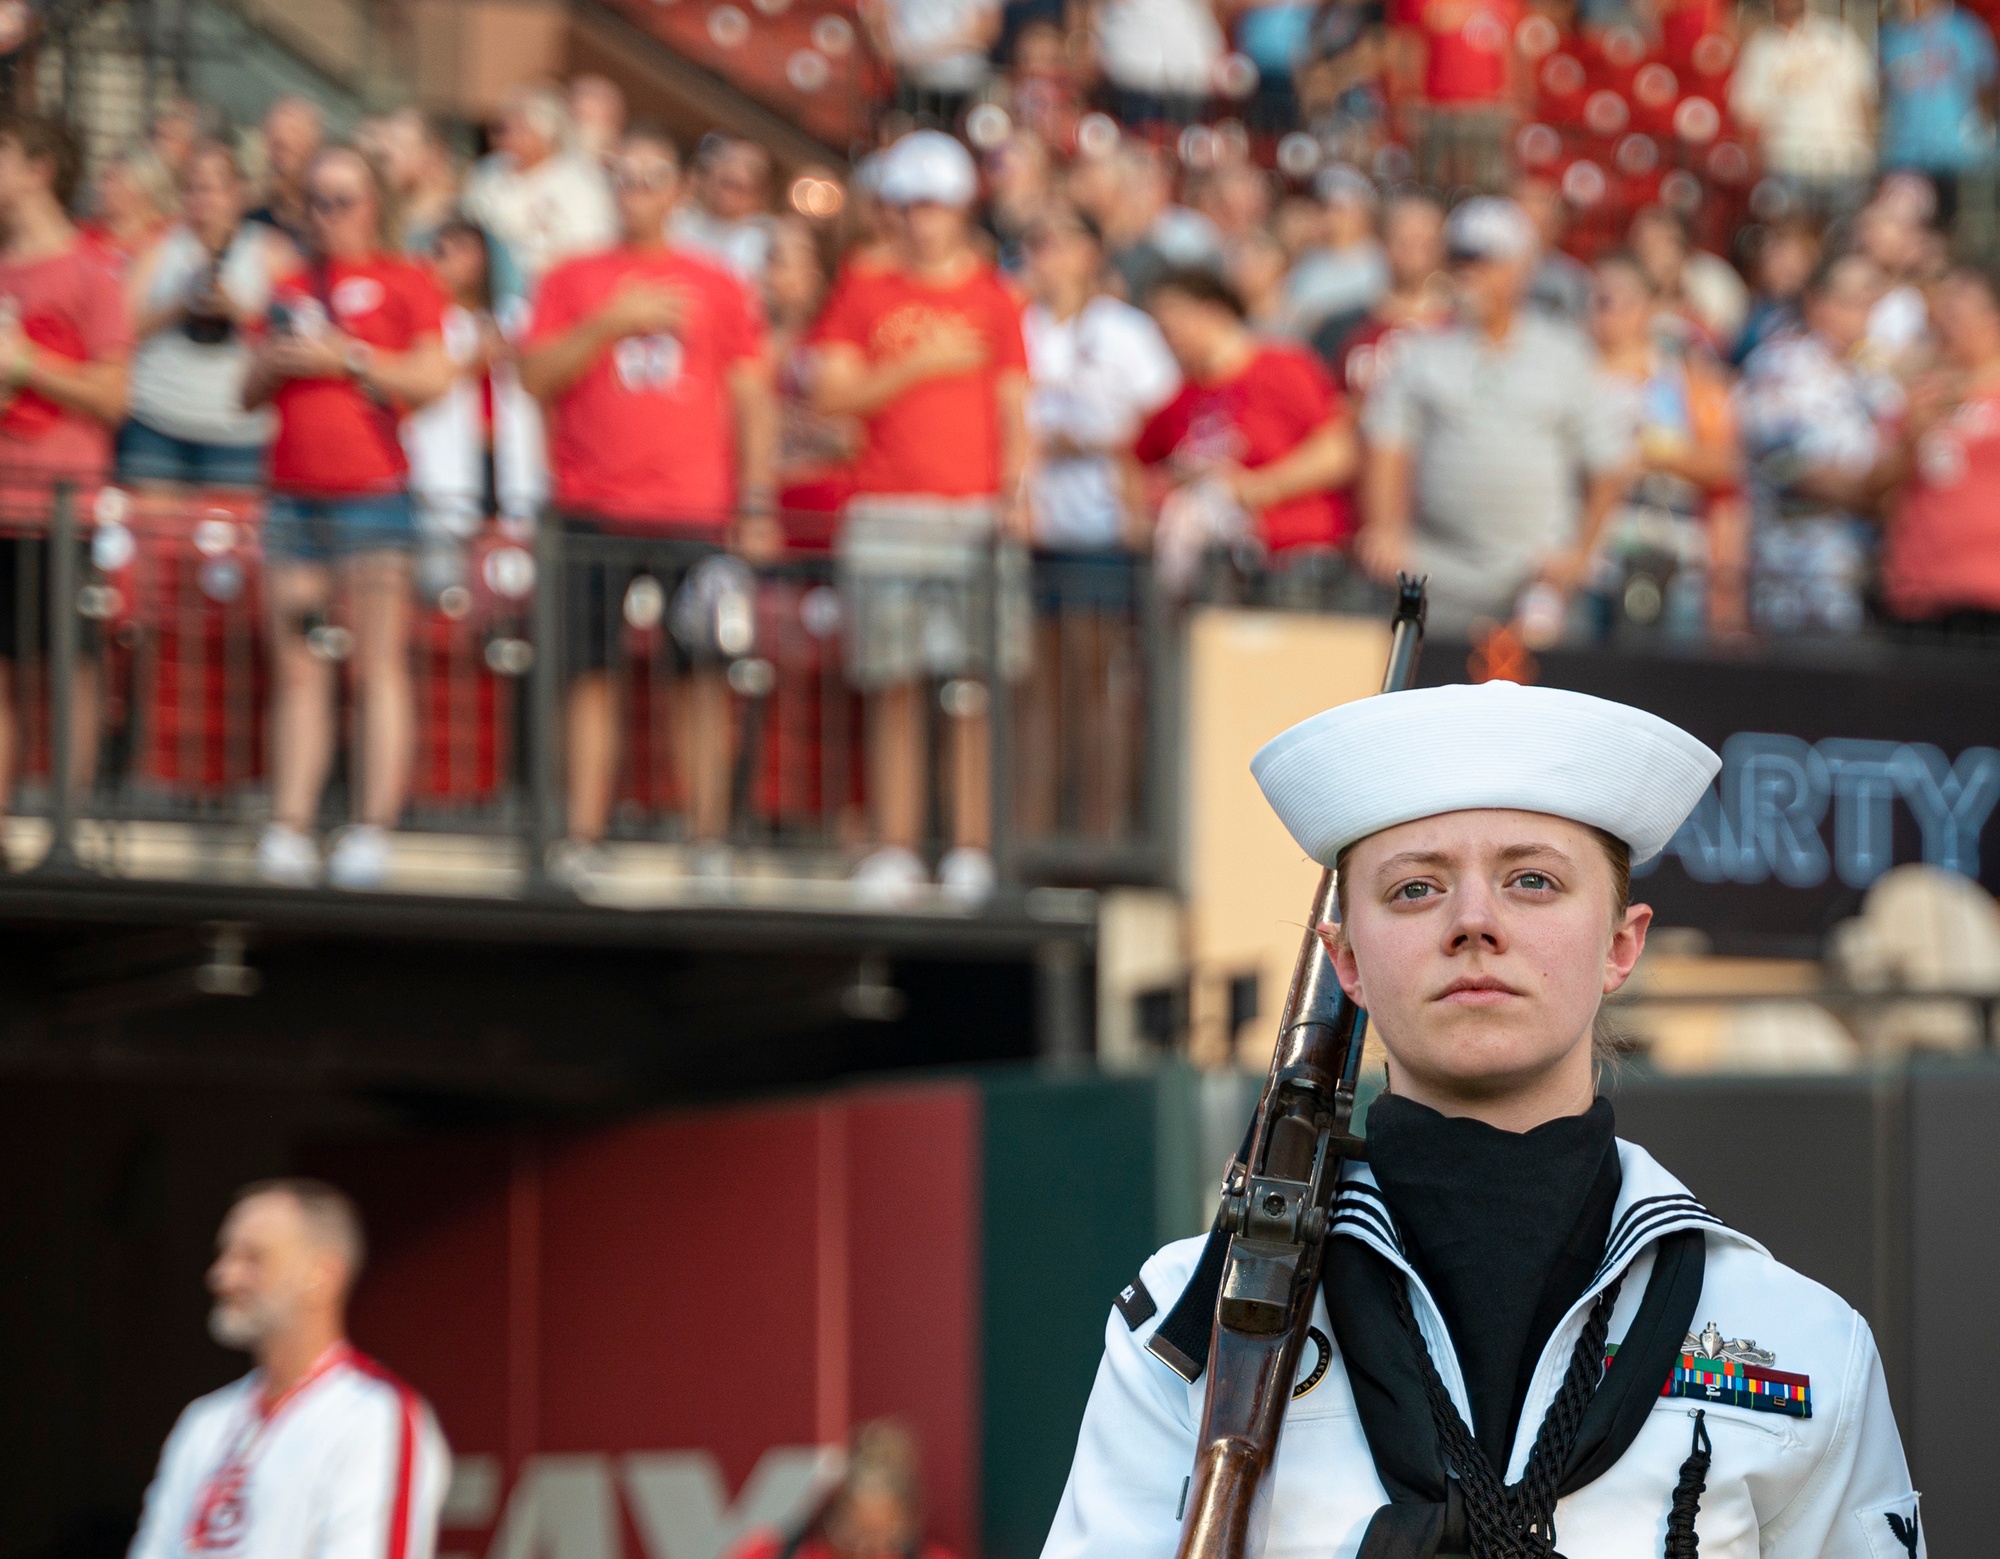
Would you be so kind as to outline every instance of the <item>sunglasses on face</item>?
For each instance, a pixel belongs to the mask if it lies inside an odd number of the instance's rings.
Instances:
[[[307,205],[310,212],[318,216],[336,216],[358,207],[364,198],[358,194],[349,192],[316,193],[308,197]]]
[[[651,192],[665,188],[673,179],[675,170],[669,165],[662,163],[650,164],[620,164],[613,169],[612,179],[614,186],[622,192]]]

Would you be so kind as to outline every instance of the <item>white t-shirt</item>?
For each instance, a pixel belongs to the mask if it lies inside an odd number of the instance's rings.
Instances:
[[[189,1404],[167,1439],[128,1559],[433,1559],[439,1513],[449,1480],[450,1454],[430,1408],[416,1393],[344,1344],[266,1413],[259,1371]]]
[[[259,447],[269,442],[275,430],[275,414],[267,407],[246,412],[240,401],[250,355],[243,330],[234,329],[219,343],[196,343],[177,322],[144,338],[133,355],[130,372],[130,416],[156,431],[193,442],[234,447]],[[267,306],[283,242],[260,222],[241,224],[220,261],[220,281],[232,299],[249,314],[261,314]],[[194,282],[214,261],[198,238],[184,226],[169,230],[148,262],[152,267],[144,302],[156,309],[186,297]]]
[[[1027,421],[1038,438],[1061,432],[1082,446],[1107,447],[1130,440],[1143,419],[1174,395],[1181,377],[1152,317],[1114,298],[1099,296],[1069,320],[1057,320],[1043,304],[1031,304],[1023,313],[1023,328],[1030,370]],[[1108,454],[1045,457],[1034,477],[1035,539],[1043,546],[1065,550],[1105,550],[1121,545],[1122,507],[1116,461]]]
[[[465,213],[500,241],[527,291],[557,260],[610,247],[618,237],[616,208],[605,172],[594,160],[572,152],[550,156],[529,170],[519,172],[505,157],[488,157],[475,166],[467,180],[463,203]]]
[[[1096,11],[1096,33],[1105,73],[1116,86],[1129,90],[1174,95],[1207,95],[1213,88],[1213,73],[1223,50],[1223,36],[1207,0],[1107,0]]]
[[[1852,29],[1833,19],[1809,13],[1794,28],[1764,27],[1744,44],[1730,88],[1730,106],[1735,116],[1759,132],[1764,163],[1772,172],[1804,178],[1849,177],[1869,173],[1875,164],[1869,120],[1877,89],[1874,59]]]

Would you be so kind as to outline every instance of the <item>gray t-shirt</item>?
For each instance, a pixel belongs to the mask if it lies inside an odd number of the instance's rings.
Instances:
[[[1545,558],[1575,541],[1584,477],[1614,468],[1630,457],[1630,438],[1624,422],[1594,389],[1594,354],[1582,334],[1564,325],[1524,312],[1498,346],[1466,327],[1400,336],[1389,370],[1371,389],[1362,421],[1365,438],[1374,445],[1407,448],[1413,460],[1413,547],[1417,566],[1431,575],[1433,597],[1441,617],[1458,627],[1475,615],[1508,616],[1519,593]]]

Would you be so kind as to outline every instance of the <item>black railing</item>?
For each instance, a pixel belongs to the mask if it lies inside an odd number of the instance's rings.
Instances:
[[[827,549],[782,551],[755,561],[667,533],[543,523],[531,535],[490,530],[468,542],[456,569],[426,568],[408,632],[416,734],[404,831],[459,842],[478,853],[477,881],[555,890],[575,810],[568,722],[579,676],[600,676],[612,711],[615,780],[601,807],[606,854],[665,847],[648,858],[670,875],[695,846],[717,846],[728,872],[838,878],[872,843],[871,698],[855,684],[840,561]],[[343,824],[359,787],[353,686],[354,627],[341,600],[279,624],[271,609],[258,494],[166,494],[67,486],[9,504],[4,532],[16,555],[10,705],[15,712],[14,811],[48,820],[40,870],[248,877],[252,831],[270,816],[274,633],[296,633],[333,674],[337,747],[316,826]],[[944,731],[983,716],[989,847],[1001,884],[1164,883],[1170,867],[1168,618],[1143,559],[1029,559],[1016,542],[996,538],[983,558],[973,671],[919,678],[931,741],[923,754],[921,854],[934,861],[953,841]],[[1034,617],[1025,634],[1005,626],[1007,604]],[[690,697],[712,700],[704,719],[690,719]]]

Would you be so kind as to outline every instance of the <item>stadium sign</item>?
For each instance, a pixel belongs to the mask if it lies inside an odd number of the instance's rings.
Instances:
[[[1987,839],[2000,798],[2000,656],[1858,644],[1778,645],[1743,659],[1627,649],[1550,652],[1539,656],[1535,680],[1638,705],[1684,726],[1721,753],[1725,765],[1707,797],[1635,888],[1656,908],[1658,924],[1702,929],[1722,951],[1815,954],[1834,924],[1858,913],[1865,889],[1893,865],[1922,861],[1958,871],[2000,892],[2000,838]],[[1441,641],[1426,660],[1429,681],[1465,680],[1464,653]]]

